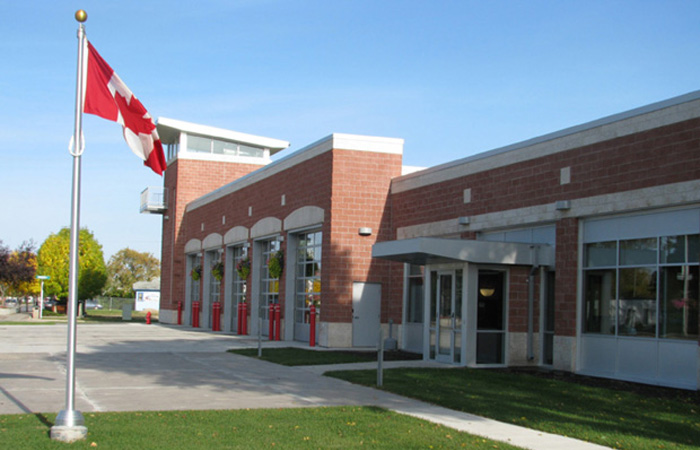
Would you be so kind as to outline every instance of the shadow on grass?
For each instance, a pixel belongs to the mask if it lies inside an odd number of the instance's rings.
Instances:
[[[348,351],[344,350],[340,351],[316,350],[304,349],[292,347],[287,347],[283,348],[272,348],[263,350],[261,359],[273,363],[289,366],[322,365],[357,363],[364,362],[373,362],[377,361],[377,351]],[[394,351],[385,351],[383,357],[384,361],[418,360],[423,357],[418,354],[396,350]],[[257,357],[258,354],[257,349],[232,349],[227,352],[250,357]]]

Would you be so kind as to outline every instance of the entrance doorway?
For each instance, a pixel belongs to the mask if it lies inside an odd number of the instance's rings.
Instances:
[[[504,272],[493,270],[479,270],[478,280],[477,335],[477,349],[476,360],[477,364],[484,364],[491,365],[504,363],[505,357],[505,319]]]
[[[431,271],[431,300],[430,304],[431,312],[430,336],[431,354],[435,360],[448,363],[461,363],[462,311],[462,269],[445,271]]]

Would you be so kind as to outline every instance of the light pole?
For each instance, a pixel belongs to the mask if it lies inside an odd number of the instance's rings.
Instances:
[[[43,275],[39,275],[35,277],[40,280],[41,280],[40,295],[39,310],[39,319],[43,319],[44,297],[44,281],[46,280],[50,280],[50,276]]]

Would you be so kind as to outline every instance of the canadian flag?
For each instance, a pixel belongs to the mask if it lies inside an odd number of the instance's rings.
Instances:
[[[82,65],[85,71],[84,81],[83,111],[122,124],[125,140],[133,152],[143,160],[144,164],[161,176],[167,167],[161,142],[153,119],[142,104],[87,40],[86,39],[87,46],[87,64]]]

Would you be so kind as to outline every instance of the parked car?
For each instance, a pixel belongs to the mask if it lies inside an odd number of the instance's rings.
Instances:
[[[85,303],[85,309],[103,309],[103,306],[93,300],[86,300]]]
[[[44,309],[53,309],[53,308],[56,304],[56,300],[48,298],[46,300],[45,298],[43,305],[44,305]]]
[[[17,300],[13,298],[7,298],[4,303],[6,307],[16,307],[17,305]]]

